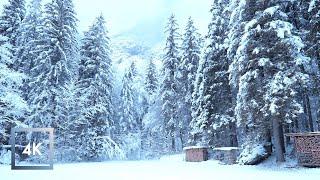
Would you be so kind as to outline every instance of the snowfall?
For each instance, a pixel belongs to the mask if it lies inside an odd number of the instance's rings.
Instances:
[[[150,180],[154,179],[169,180],[173,179],[176,180],[199,180],[212,180],[217,179],[230,180],[234,179],[239,180],[264,180],[315,180],[320,179],[320,168],[306,168],[297,166],[293,163],[279,164],[275,164],[272,158],[266,162],[256,166],[230,165],[221,165],[218,161],[212,160],[201,162],[185,162],[183,159],[183,155],[166,156],[158,160],[134,161],[113,161],[93,163],[54,164],[54,170],[11,170],[10,165],[0,165],[0,180],[20,180],[24,179],[33,180],[63,180],[75,178],[75,179],[92,180],[120,180],[142,180],[146,179]]]

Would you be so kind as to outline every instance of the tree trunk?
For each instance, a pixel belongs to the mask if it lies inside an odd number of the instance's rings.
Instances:
[[[304,110],[302,125],[301,127],[303,128],[302,131],[308,131],[310,130],[309,123],[308,109],[307,108],[306,96],[305,89],[302,93],[303,108]]]
[[[270,155],[272,154],[272,132],[270,131],[273,131],[269,128],[267,128],[266,133],[266,143],[267,143],[265,147],[269,156]]]
[[[279,130],[280,134],[280,139],[281,147],[284,153],[286,152],[285,148],[284,133],[283,126],[280,122]]]
[[[289,133],[290,132],[290,128],[288,127],[291,125],[285,124],[284,127],[284,133]],[[284,145],[289,145],[290,143],[290,137],[288,136],[285,137],[285,142],[286,144]]]
[[[184,138],[183,132],[180,131],[180,138],[181,144],[181,148],[182,150],[185,145],[184,142],[185,144],[184,140],[183,136]]]
[[[235,122],[231,122],[229,125],[229,129],[230,133],[229,132],[230,136],[230,143],[231,147],[238,147],[237,133],[236,124]]]
[[[314,130],[313,121],[311,108],[309,96],[310,95],[306,94],[306,106],[308,118],[309,126],[310,131],[313,132],[314,132]]]
[[[294,128],[294,133],[300,132],[299,126],[299,122],[298,122],[297,118],[295,118],[293,124],[294,122],[293,128],[294,126],[293,130]]]
[[[173,136],[171,136],[171,153],[176,151],[174,150],[176,149],[175,146],[175,137]]]
[[[282,149],[281,137],[280,126],[281,128],[279,120],[277,117],[274,117],[272,120],[272,124],[273,132],[274,142],[276,158],[277,162],[283,162],[285,161],[283,147]]]

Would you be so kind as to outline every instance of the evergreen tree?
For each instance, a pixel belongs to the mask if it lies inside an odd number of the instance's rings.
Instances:
[[[24,97],[27,101],[29,91],[28,82],[29,84],[29,79],[32,75],[30,70],[34,67],[35,60],[39,54],[36,47],[38,42],[38,38],[40,38],[40,31],[42,15],[42,11],[41,0],[33,0],[30,4],[25,18],[23,20],[17,31],[19,35],[17,38],[16,43],[17,48],[15,54],[15,66],[17,70],[27,75],[26,81],[24,83],[22,89],[24,93]]]
[[[107,33],[103,16],[99,16],[90,28],[88,32],[86,32],[82,41],[81,52],[81,59],[79,73],[79,79],[76,84],[76,93],[78,108],[76,109],[78,116],[74,120],[72,127],[75,137],[80,144],[83,151],[81,154],[81,159],[86,160],[113,158],[114,154],[113,152],[117,146],[112,147],[115,142],[111,139],[111,131],[113,128],[113,118],[112,89],[112,83],[111,60],[109,56],[110,52],[109,47],[109,40]],[[111,147],[106,147],[106,145],[111,146]]]
[[[318,0],[311,0],[308,10],[309,14],[309,19],[308,23],[310,23],[309,26],[308,30],[309,30],[308,36],[308,40],[311,41],[310,48],[306,51],[308,52],[314,57],[318,59],[318,67],[320,67],[320,61],[319,63],[320,55],[320,36],[318,32],[319,32],[320,26],[320,1]]]
[[[161,134],[161,128],[153,126],[149,126],[152,121],[157,121],[157,125],[162,123],[157,119],[149,119],[150,115],[155,113],[161,109],[159,105],[158,90],[159,82],[158,77],[158,73],[153,59],[151,59],[147,68],[147,71],[145,77],[144,88],[146,93],[147,101],[146,113],[143,117],[142,127],[141,132],[141,137],[143,140],[141,145],[143,158],[153,158],[159,156],[162,143],[162,142],[158,139],[163,138],[163,134]]]
[[[197,110],[195,119],[192,123],[193,128],[196,128],[195,132],[201,134],[194,137],[202,138],[199,142],[206,145],[225,146],[237,146],[237,141],[235,135],[235,128],[233,115],[231,89],[229,85],[228,76],[229,76],[228,72],[229,63],[227,57],[226,33],[227,28],[228,16],[224,9],[227,5],[225,1],[216,0],[213,4],[211,11],[213,19],[209,25],[209,33],[207,37],[208,45],[206,49],[204,66],[201,73],[203,76],[200,83],[202,87],[199,93],[202,95],[196,95],[202,98],[197,101],[199,107]]]
[[[23,127],[23,123],[20,120],[25,114],[27,112],[28,108],[26,103],[21,96],[21,91],[18,90],[23,81],[24,75],[13,70],[9,67],[13,62],[13,56],[11,53],[11,49],[12,47],[10,43],[8,43],[8,38],[0,35],[0,70],[1,68],[0,75],[0,145],[9,145],[9,140],[11,128],[18,126]]]
[[[1,83],[0,112],[1,116],[0,125],[0,144],[4,143],[8,144],[10,129],[18,125],[24,125],[20,123],[24,120],[27,108],[26,102],[22,99],[22,92],[20,91],[21,85],[25,78],[24,74],[17,72],[15,68],[16,64],[14,56],[16,49],[16,44],[17,38],[19,34],[18,29],[25,15],[25,0],[9,0],[7,5],[4,5],[2,13],[0,17],[0,58],[1,70],[0,74],[1,78]]]
[[[194,91],[194,83],[199,61],[200,57],[201,41],[200,35],[194,25],[193,20],[189,17],[186,28],[185,27],[185,32],[182,44],[182,62],[178,65],[177,78],[179,87],[177,91],[179,95],[178,107],[180,123],[179,126],[181,128],[182,132],[183,146],[185,146],[187,137],[189,130],[189,125],[191,121],[191,114],[192,94]]]
[[[23,72],[27,74],[29,74],[33,64],[33,62],[32,62],[37,56],[35,53],[35,47],[39,36],[41,24],[42,14],[42,10],[41,1],[43,0],[33,0],[30,4],[27,12],[25,17],[22,21],[18,29],[17,30],[19,35],[17,38],[17,50],[16,54],[17,62],[17,66],[21,72]]]
[[[199,113],[201,112],[202,108],[200,105],[201,101],[203,98],[203,82],[204,76],[203,71],[205,67],[205,62],[204,58],[200,58],[200,59],[195,79],[194,86],[194,91],[192,95],[191,114],[192,118],[190,124],[189,123],[190,129],[190,135],[188,143],[191,144],[199,144],[202,138],[203,134],[203,133],[202,129],[198,128],[200,124],[197,124],[198,120]]]
[[[160,90],[160,96],[162,103],[162,114],[164,122],[164,126],[165,134],[167,141],[167,150],[171,151],[175,151],[180,147],[177,147],[176,142],[181,139],[179,130],[178,125],[179,124],[178,119],[176,98],[177,94],[177,86],[176,73],[180,59],[179,54],[179,48],[177,42],[179,37],[177,24],[174,14],[169,19],[169,21],[166,32],[169,34],[166,41],[165,56],[164,54],[162,74],[163,79]]]
[[[154,94],[157,90],[158,86],[158,81],[157,76],[156,67],[153,61],[154,60],[150,60],[147,70],[145,81],[145,88],[147,92],[149,95],[150,96]]]
[[[320,28],[320,1],[318,0],[312,0],[309,4],[307,14],[308,14],[307,19],[308,26],[305,27],[306,36],[305,40],[307,44],[307,46],[305,46],[305,51],[307,55],[311,58],[314,64],[316,64],[317,65],[313,67],[313,81],[314,86],[312,86],[312,94],[319,97],[320,95],[319,87],[320,83],[320,36],[319,32]],[[317,112],[317,118],[318,132],[320,129],[320,109],[318,105]]]
[[[300,89],[299,95],[302,102],[303,107],[304,111],[299,121],[296,121],[289,126],[285,124],[285,132],[292,131],[299,132],[300,131],[308,131],[312,132],[315,131],[316,122],[313,116],[313,112],[312,105],[313,97],[318,95],[317,90],[319,79],[317,74],[318,72],[316,64],[316,60],[311,54],[308,47],[312,47],[311,43],[310,45],[308,34],[311,23],[309,23],[310,15],[308,11],[310,2],[306,1],[290,1],[292,2],[286,3],[285,12],[288,16],[288,21],[296,27],[295,33],[301,38],[305,45],[303,50],[307,56],[311,57],[312,64],[314,64],[313,67],[307,69],[303,68],[303,72],[308,74],[311,80],[308,86],[302,87]],[[299,125],[300,130],[297,131]]]
[[[228,30],[228,44],[227,53],[228,61],[231,63],[229,67],[229,71],[235,71],[237,68],[237,64],[233,62],[235,58],[237,50],[238,49],[242,34],[243,34],[243,22],[241,22],[246,20],[245,12],[242,11],[245,5],[245,1],[235,0],[230,0],[229,5],[227,9],[230,13],[231,11],[230,16]],[[229,78],[231,89],[233,96],[233,104],[236,104],[236,96],[238,89],[238,85],[239,77],[234,76],[230,76]]]
[[[130,67],[128,72],[124,75],[122,82],[122,87],[121,94],[122,104],[120,109],[122,110],[121,116],[120,119],[120,126],[122,130],[123,131],[128,133],[129,132],[135,132],[139,129],[138,128],[137,116],[134,104],[134,96],[135,96],[133,88],[134,68],[133,62]]]
[[[32,127],[54,127],[57,135],[57,148],[63,149],[63,146],[68,146],[67,135],[67,127],[70,123],[69,114],[69,109],[67,100],[69,96],[69,86],[71,82],[72,76],[70,65],[75,61],[77,45],[76,38],[77,34],[76,27],[76,21],[74,8],[71,0],[54,0],[45,6],[45,12],[44,23],[42,24],[36,51],[40,53],[35,60],[34,66],[31,70],[32,78],[29,83],[30,91],[29,96],[29,100],[32,110],[29,122]]]
[[[15,48],[18,35],[18,31],[17,31],[25,15],[25,0],[9,0],[8,4],[4,6],[3,13],[0,18],[0,35],[4,36],[8,38],[10,44]]]
[[[282,11],[286,4],[279,1],[259,2],[248,0],[245,5],[243,11],[247,13],[243,19],[249,19],[245,21],[244,31],[240,45],[238,48],[236,57],[233,63],[237,63],[238,70],[233,72],[232,76],[239,77],[239,88],[237,96],[236,114],[238,123],[242,129],[245,136],[243,144],[243,149],[239,161],[245,164],[254,164],[270,154],[270,130],[272,127],[272,134],[274,139],[273,144],[275,146],[277,161],[284,161],[283,136],[282,125],[285,123],[290,123],[297,118],[299,114],[303,112],[301,104],[297,99],[298,90],[308,82],[308,75],[303,72],[303,68],[307,68],[309,61],[301,52],[303,45],[301,40],[298,36],[294,35],[295,27],[288,20],[288,16]]]
[[[120,140],[122,145],[122,149],[125,151],[127,158],[132,159],[137,159],[141,157],[140,153],[141,149],[142,142],[141,135],[142,124],[139,110],[138,106],[141,106],[138,101],[139,91],[134,87],[136,83],[135,81],[137,74],[137,70],[134,62],[132,62],[128,71],[123,77],[121,95],[120,93],[121,99],[121,105],[120,109],[121,113],[119,121],[120,125],[121,139]]]

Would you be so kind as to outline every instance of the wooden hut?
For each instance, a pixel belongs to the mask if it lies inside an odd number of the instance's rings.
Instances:
[[[208,147],[204,146],[189,146],[191,147],[186,147],[184,148],[185,154],[185,160],[188,162],[199,162],[208,160]]]
[[[223,164],[229,165],[238,163],[237,162],[237,159],[239,151],[239,148],[237,147],[218,147],[220,148],[215,148],[213,149],[214,159],[218,160]]]
[[[320,132],[314,132],[310,133],[290,133],[285,135],[288,136],[295,138],[294,139],[295,148],[298,160],[298,164],[303,166],[310,167],[320,167]]]

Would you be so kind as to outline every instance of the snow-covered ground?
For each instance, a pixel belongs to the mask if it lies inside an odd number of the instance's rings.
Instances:
[[[73,179],[96,180],[115,180],[119,179],[124,180],[142,180],[146,179],[150,180],[154,179],[169,180],[173,179],[176,180],[192,180],[234,180],[264,180],[316,180],[320,178],[320,169],[312,168],[288,168],[285,166],[271,167],[267,164],[256,166],[222,165],[217,162],[212,160],[199,163],[182,162],[182,156],[172,156],[170,157],[166,157],[159,160],[145,161],[118,161],[95,163],[58,164],[54,164],[54,170],[37,171],[25,170],[11,170],[9,165],[0,165],[0,180],[20,180],[24,179],[37,180],[69,180]]]

